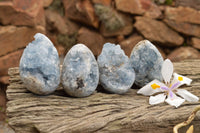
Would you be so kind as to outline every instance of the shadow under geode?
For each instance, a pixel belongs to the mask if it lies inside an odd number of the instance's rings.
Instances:
[[[67,94],[64,90],[61,84],[59,86],[54,93],[48,95],[55,95],[60,96],[73,98],[77,98],[78,97],[74,97]],[[110,92],[105,90],[106,89],[102,88],[104,87],[99,84],[96,89],[94,93],[91,95],[95,95],[97,93],[101,93],[112,94],[114,94]],[[140,88],[136,85],[134,83],[130,89],[138,89]],[[129,92],[125,92],[127,93],[122,94],[120,95],[125,95]],[[85,97],[80,97],[83,98]]]

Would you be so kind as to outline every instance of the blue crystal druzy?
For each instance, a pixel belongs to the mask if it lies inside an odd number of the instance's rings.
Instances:
[[[142,40],[144,41],[140,41],[133,49],[130,56],[130,60],[132,68],[135,70],[136,75],[135,84],[141,87],[142,87],[148,83],[155,79],[162,81],[161,69],[163,62],[163,58],[158,50],[151,42],[147,40]]]
[[[99,65],[100,77],[100,83],[104,88],[106,90],[112,93],[122,94],[128,91],[129,87],[130,89],[131,87],[134,82],[135,78],[135,74],[134,69],[130,66],[129,59],[125,54],[123,50],[121,49],[120,45],[117,45],[109,43],[105,43],[102,50],[101,54],[98,57],[97,61]]]
[[[98,65],[93,54],[89,49],[89,48],[82,44],[77,44],[71,48],[65,57],[62,69],[61,81],[66,92],[68,94],[74,97],[85,97],[90,95],[96,90],[99,80],[99,70]]]
[[[51,93],[55,91],[58,86],[60,82],[60,65],[58,53],[56,49],[50,40],[44,35],[40,33],[38,33],[34,36],[35,40],[33,42],[29,43],[27,47],[25,49],[21,58],[20,63],[19,70],[20,68],[20,77],[27,89],[36,94],[42,95],[46,95]]]

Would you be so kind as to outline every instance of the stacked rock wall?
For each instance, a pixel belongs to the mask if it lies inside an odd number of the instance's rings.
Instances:
[[[140,41],[144,39],[148,39],[158,47],[164,58],[168,58],[174,61],[179,61],[185,59],[196,58],[200,58],[200,0],[173,0],[173,2],[169,4],[160,4],[158,0],[152,1],[154,0],[42,0],[0,0],[0,82],[4,83],[8,83],[7,71],[9,67],[19,66],[19,60],[24,49],[28,43],[32,41],[35,33],[39,32],[44,33],[49,37],[56,47],[61,58],[65,56],[66,52],[75,44],[79,43],[83,43],[91,49],[95,56],[99,55],[105,42],[108,42],[120,44],[125,53],[129,56],[133,47]]]

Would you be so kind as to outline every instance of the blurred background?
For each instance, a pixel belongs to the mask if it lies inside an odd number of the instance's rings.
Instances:
[[[164,58],[168,58],[174,61],[180,61],[186,59],[195,59],[200,58],[200,0],[0,0],[0,88],[0,121],[5,119],[6,97],[5,93],[6,87],[9,83],[8,68],[19,66],[19,61],[24,49],[29,42],[33,41],[34,34],[38,32],[46,34],[56,47],[62,60],[69,49],[74,45],[78,43],[82,43],[88,46],[96,57],[100,54],[102,47],[105,42],[109,42],[121,45],[127,56],[129,56],[133,47],[140,41],[144,39],[147,39],[157,46]]]

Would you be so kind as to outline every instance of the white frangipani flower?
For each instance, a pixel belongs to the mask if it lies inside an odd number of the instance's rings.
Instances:
[[[161,71],[165,84],[155,79],[143,87],[136,93],[141,94],[148,96],[150,96],[149,101],[149,104],[153,105],[161,103],[165,101],[166,102],[171,105],[176,107],[176,108],[180,106],[185,100],[191,102],[195,102],[199,101],[199,98],[191,93],[184,89],[176,89],[180,86],[184,84],[189,85],[192,81],[192,80],[184,76],[180,75],[176,73],[173,73],[173,66],[172,62],[168,59],[166,59],[163,64],[162,67]],[[153,96],[150,95],[152,95],[160,92],[165,92],[160,94]],[[172,73],[173,74],[173,78],[174,79],[170,82],[172,75]],[[175,95],[178,94],[179,96]],[[182,97],[179,97],[180,96]]]

